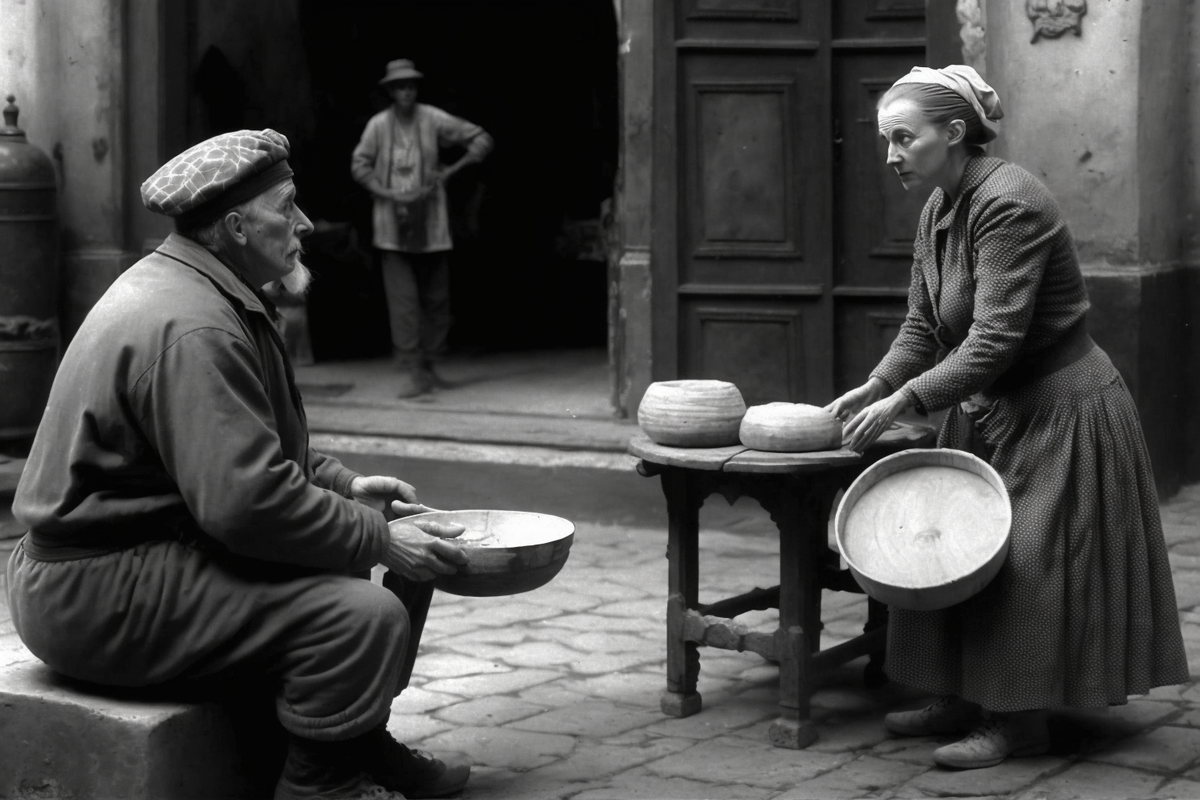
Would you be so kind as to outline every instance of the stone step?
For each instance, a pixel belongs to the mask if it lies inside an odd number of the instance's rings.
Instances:
[[[257,695],[257,702],[156,697],[125,690],[101,690],[61,677],[30,656],[0,665],[0,797],[127,798],[131,800],[175,800],[209,798],[270,798],[282,763],[284,740],[267,695]]]

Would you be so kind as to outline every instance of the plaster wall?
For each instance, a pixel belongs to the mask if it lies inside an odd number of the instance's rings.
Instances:
[[[1032,28],[1023,3],[1006,0],[989,0],[987,7],[987,75],[1004,103],[1005,115],[994,153],[1026,168],[1042,179],[1059,201],[1076,240],[1083,261],[1135,261],[1139,250],[1138,90],[1142,1],[1134,0],[1089,0],[1082,37],[1070,35],[1031,44]]]

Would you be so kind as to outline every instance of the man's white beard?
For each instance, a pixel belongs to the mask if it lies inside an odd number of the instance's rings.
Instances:
[[[298,297],[303,297],[306,293],[312,280],[312,275],[309,269],[302,262],[297,261],[296,266],[289,274],[282,278],[280,282],[285,290],[291,294]]]

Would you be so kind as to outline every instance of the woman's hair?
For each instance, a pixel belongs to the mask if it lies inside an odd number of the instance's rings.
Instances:
[[[939,126],[944,126],[954,119],[962,120],[965,125],[964,143],[971,147],[978,147],[984,144],[986,132],[978,115],[969,102],[955,91],[944,86],[928,83],[904,83],[893,86],[883,94],[877,104],[877,111],[896,100],[905,99],[912,101],[928,121]]]

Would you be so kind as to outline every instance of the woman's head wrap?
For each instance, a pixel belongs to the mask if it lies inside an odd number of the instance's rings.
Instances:
[[[975,111],[984,129],[983,142],[994,140],[998,132],[995,122],[1003,117],[1003,113],[1000,101],[996,93],[972,67],[963,65],[951,65],[945,68],[937,69],[916,66],[907,74],[894,83],[892,87],[910,83],[939,85],[951,90],[965,99]]]

